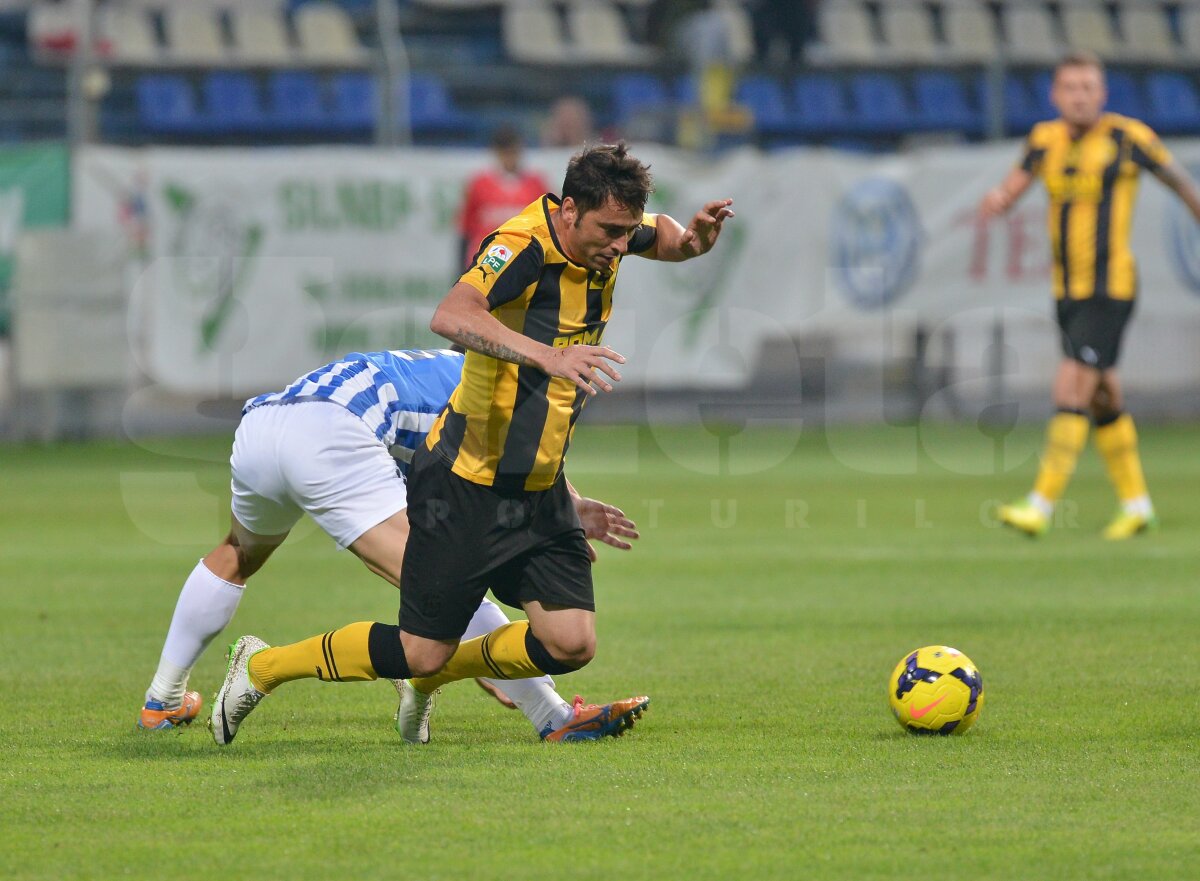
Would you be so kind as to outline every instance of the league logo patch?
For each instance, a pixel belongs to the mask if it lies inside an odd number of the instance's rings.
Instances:
[[[511,249],[503,245],[493,245],[488,250],[480,262],[481,266],[485,266],[498,273],[502,270],[512,257],[512,253]]]

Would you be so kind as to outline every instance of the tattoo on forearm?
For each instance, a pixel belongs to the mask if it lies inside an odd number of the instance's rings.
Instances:
[[[494,342],[477,333],[461,327],[452,338],[456,342],[476,352],[523,366],[537,366],[530,358],[501,343]]]

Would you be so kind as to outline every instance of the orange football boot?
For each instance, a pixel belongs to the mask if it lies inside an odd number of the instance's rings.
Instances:
[[[188,691],[184,694],[180,707],[167,708],[158,700],[148,700],[142,710],[137,724],[139,728],[152,730],[171,729],[190,724],[199,713],[202,706],[202,697],[198,692]]]
[[[639,696],[603,705],[584,705],[582,697],[577,695],[574,699],[572,717],[566,724],[556,729],[546,728],[540,734],[543,741],[570,742],[596,740],[607,736],[618,737],[633,726],[635,721],[648,708],[649,696]]]

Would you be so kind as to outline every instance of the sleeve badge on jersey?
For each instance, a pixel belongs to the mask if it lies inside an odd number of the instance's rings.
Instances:
[[[511,249],[503,245],[493,245],[487,251],[485,255],[480,262],[494,271],[494,272],[499,273],[513,256]]]

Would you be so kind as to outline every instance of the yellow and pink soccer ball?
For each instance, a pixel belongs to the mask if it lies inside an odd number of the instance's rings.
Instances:
[[[899,724],[910,732],[918,734],[960,734],[969,730],[979,717],[985,700],[982,677],[973,662],[961,652],[948,646],[935,645],[920,648],[905,655],[894,669],[888,684],[888,697],[893,712]]]

